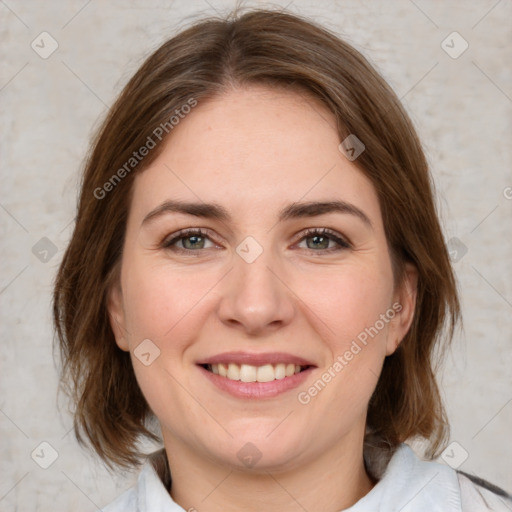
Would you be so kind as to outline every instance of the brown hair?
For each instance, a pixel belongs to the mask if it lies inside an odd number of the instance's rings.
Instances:
[[[397,284],[401,282],[405,262],[412,262],[418,269],[418,288],[414,322],[395,354],[386,357],[381,375],[369,405],[367,423],[373,432],[392,446],[418,435],[429,440],[428,454],[433,457],[446,437],[447,422],[434,374],[434,348],[450,341],[460,312],[455,281],[433,201],[433,186],[421,145],[409,118],[393,91],[360,53],[327,30],[297,16],[280,11],[254,10],[241,14],[236,11],[225,19],[205,19],[167,41],[147,59],[123,90],[95,138],[84,170],[75,228],[57,276],[54,293],[54,318],[63,366],[61,379],[75,404],[74,428],[79,442],[87,439],[108,465],[132,466],[141,460],[136,444],[142,435],[156,439],[147,422],[154,417],[137,384],[129,354],[117,348],[107,312],[107,295],[118,274],[134,175],[148,166],[158,155],[164,143],[157,144],[139,163],[129,159],[154,136],[156,127],[165,126],[170,134],[169,120],[185,103],[206,101],[230,87],[259,84],[305,92],[325,104],[336,117],[340,141],[354,133],[367,147],[355,162],[377,190]],[[133,169],[125,167],[131,160]]]

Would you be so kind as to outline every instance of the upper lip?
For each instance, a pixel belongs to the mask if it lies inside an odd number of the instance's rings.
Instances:
[[[273,364],[273,365],[281,363],[287,364],[292,363],[301,366],[315,366],[313,363],[301,357],[283,352],[255,353],[239,352],[227,352],[215,355],[201,360],[197,362],[198,365],[213,364],[227,364],[232,363],[240,365],[245,364],[255,366],[262,366],[266,364]]]

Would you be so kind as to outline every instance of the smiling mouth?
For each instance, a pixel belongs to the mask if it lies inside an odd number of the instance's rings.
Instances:
[[[296,365],[292,363],[267,364],[260,366],[255,366],[246,364],[226,363],[218,364],[201,364],[200,366],[212,373],[231,380],[244,382],[248,383],[253,382],[270,382],[274,380],[281,380],[302,372],[313,366],[304,366]]]

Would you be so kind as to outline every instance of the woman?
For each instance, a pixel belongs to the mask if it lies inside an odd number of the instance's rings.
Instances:
[[[54,315],[64,364],[63,377],[76,403],[75,430],[80,441],[87,439],[109,466],[131,467],[145,460],[136,445],[141,438],[162,439],[164,448],[148,457],[136,485],[107,507],[105,511],[252,510],[448,511],[509,510],[507,493],[443,465],[420,460],[404,442],[422,437],[427,443],[426,458],[434,458],[446,444],[447,423],[433,372],[433,352],[450,340],[460,312],[454,277],[435,210],[428,166],[409,118],[386,83],[357,51],[324,29],[288,13],[258,10],[226,19],[203,21],[172,38],[151,55],[124,89],[99,132],[85,169],[75,230],[57,277],[54,300]]]

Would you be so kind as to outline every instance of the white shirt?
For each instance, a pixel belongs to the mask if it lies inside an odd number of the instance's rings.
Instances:
[[[483,512],[487,511],[512,512],[512,499],[503,497],[482,486],[473,483],[470,479],[446,465],[434,462],[420,460],[408,445],[402,443],[387,461],[374,453],[370,458],[365,450],[365,459],[368,471],[379,480],[369,493],[343,512]],[[103,510],[103,512],[187,512],[172,499],[152,463],[148,461],[143,467],[135,486],[125,492]],[[158,457],[166,457],[163,449]]]

